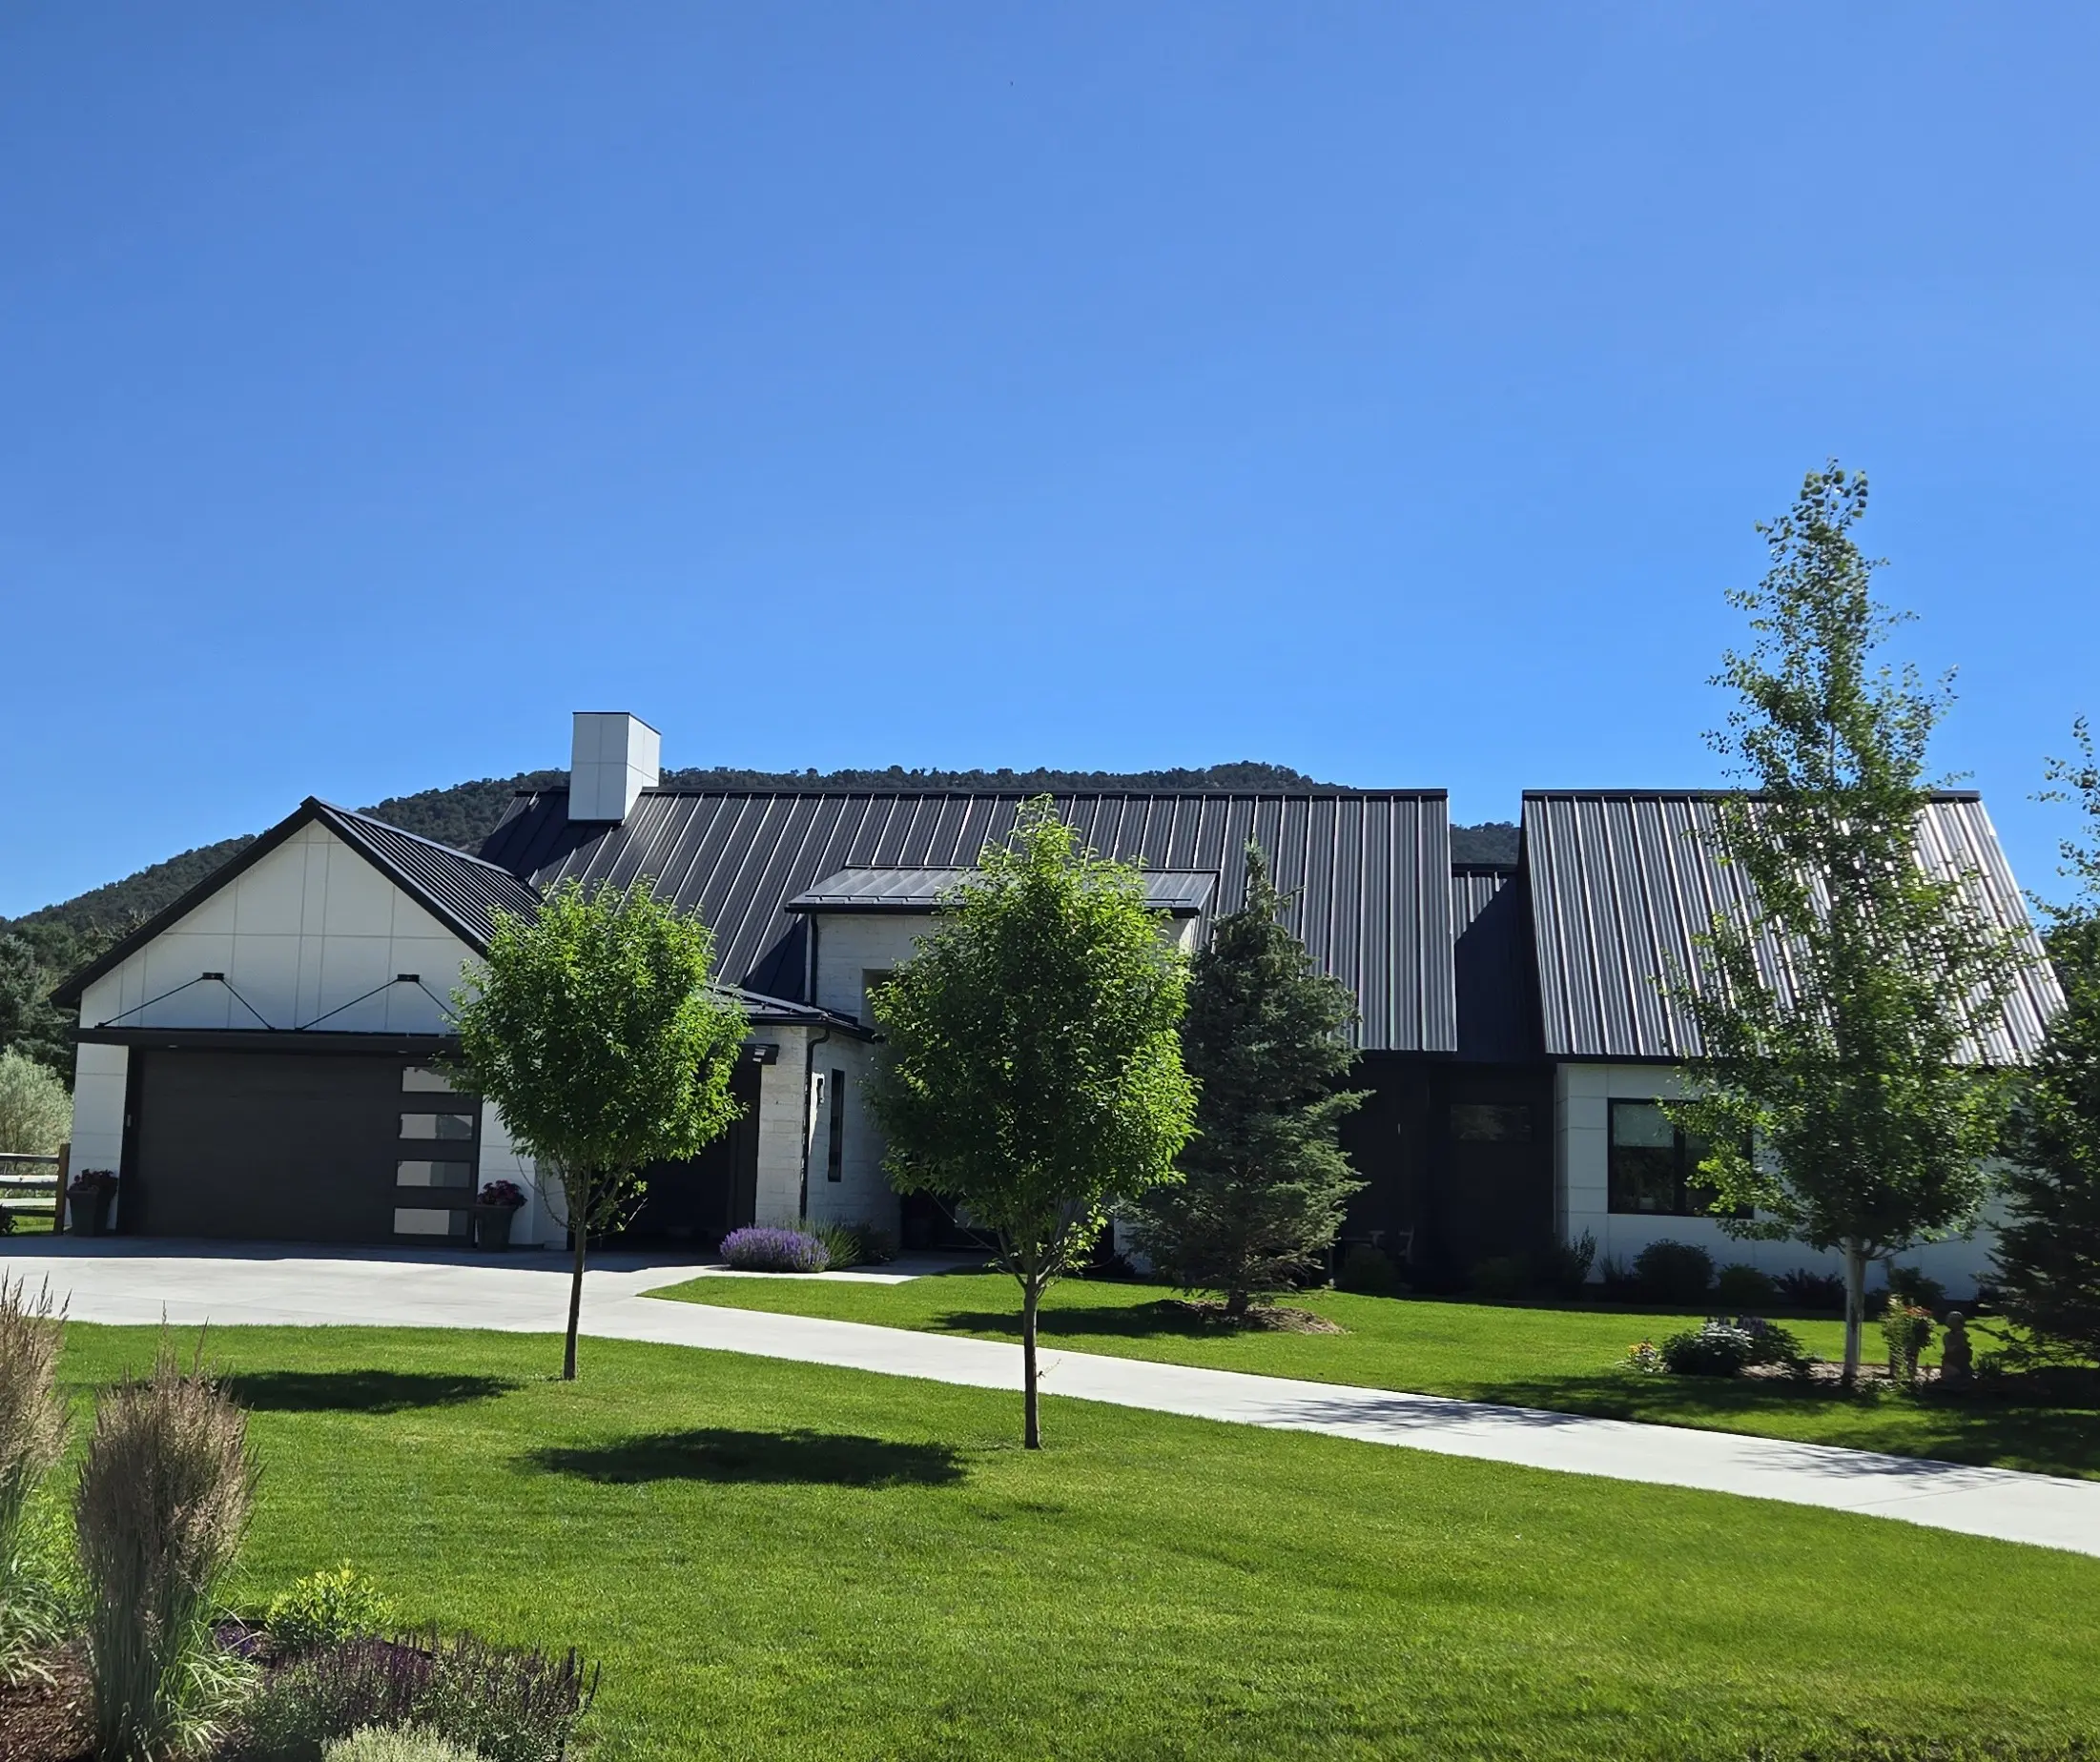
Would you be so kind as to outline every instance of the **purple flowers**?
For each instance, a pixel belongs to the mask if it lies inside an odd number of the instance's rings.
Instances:
[[[518,1184],[508,1179],[496,1179],[487,1182],[479,1192],[477,1203],[485,1207],[499,1207],[515,1210],[524,1207],[526,1196]]]
[[[740,1271],[811,1273],[826,1271],[830,1263],[830,1254],[821,1240],[794,1229],[768,1226],[748,1226],[731,1232],[721,1242],[721,1253],[731,1266]]]

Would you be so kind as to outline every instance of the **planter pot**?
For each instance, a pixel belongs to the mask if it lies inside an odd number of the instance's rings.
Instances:
[[[106,1223],[109,1198],[105,1195],[98,1195],[71,1199],[69,1203],[71,1231],[74,1234],[87,1237],[99,1237],[107,1234]]]
[[[517,1208],[505,1206],[477,1206],[472,1211],[478,1246],[484,1251],[497,1252],[507,1251],[511,1244],[511,1233]]]

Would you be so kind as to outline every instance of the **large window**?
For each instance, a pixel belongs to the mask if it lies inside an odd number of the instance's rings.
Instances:
[[[1656,1101],[1612,1100],[1610,1106],[1609,1210],[1614,1213],[1680,1216],[1709,1216],[1713,1191],[1699,1180],[1699,1165],[1706,1153],[1705,1142],[1676,1128]]]

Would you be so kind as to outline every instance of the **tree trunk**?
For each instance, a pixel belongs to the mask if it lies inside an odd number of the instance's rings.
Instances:
[[[1023,1279],[1023,1308],[1024,1447],[1032,1450],[1040,1448],[1038,1382],[1037,1334],[1040,1287],[1033,1276]]]
[[[1248,1291],[1236,1289],[1227,1292],[1225,1306],[1225,1316],[1236,1323],[1245,1319],[1249,1306],[1251,1295]]]
[[[572,1277],[565,1348],[563,1377],[566,1382],[577,1379],[577,1349],[583,1284],[586,1265],[587,1231],[576,1218],[577,1209],[572,1199],[570,1204],[573,1247]]]
[[[1843,1243],[1845,1297],[1845,1318],[1842,1383],[1847,1389],[1856,1385],[1862,1359],[1864,1303],[1865,1258],[1862,1244],[1854,1240]]]

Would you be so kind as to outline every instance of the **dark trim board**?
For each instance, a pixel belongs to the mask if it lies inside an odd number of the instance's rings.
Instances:
[[[439,1055],[458,1049],[457,1035],[411,1034],[392,1035],[348,1032],[223,1029],[82,1029],[76,1036],[80,1042],[145,1049],[246,1051],[278,1053],[339,1053],[407,1056]]]

